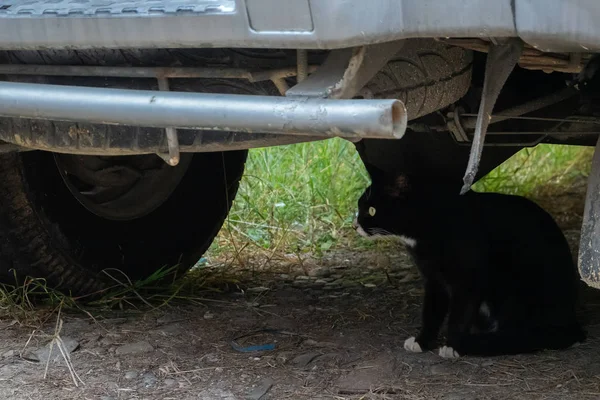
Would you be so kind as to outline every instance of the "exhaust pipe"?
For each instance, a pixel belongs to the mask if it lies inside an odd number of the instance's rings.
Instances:
[[[388,139],[400,138],[404,135],[407,124],[407,115],[403,102],[396,100],[335,100],[327,99],[224,94],[154,91],[68,86],[28,83],[0,82],[0,116],[8,117],[164,128],[197,129],[203,130],[254,133],[268,133],[282,135],[302,135],[326,137],[341,137],[349,139],[375,138]],[[26,147],[28,143],[16,143]]]

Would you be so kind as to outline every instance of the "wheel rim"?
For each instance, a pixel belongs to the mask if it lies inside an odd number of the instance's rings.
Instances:
[[[187,170],[193,155],[183,153],[180,162],[176,167],[169,166],[155,154],[127,156],[86,156],[54,153],[54,159],[64,183],[77,200],[89,211],[98,216],[106,219],[124,221],[140,218],[152,212],[167,200],[179,183]]]

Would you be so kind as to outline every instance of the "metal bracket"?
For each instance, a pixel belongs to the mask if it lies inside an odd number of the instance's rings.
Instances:
[[[461,119],[461,114],[465,111],[461,107],[457,107],[454,111],[448,114],[447,127],[456,142],[461,143],[466,143],[470,142],[470,140],[464,129]]]
[[[168,154],[158,153],[158,156],[162,158],[168,165],[173,166],[178,166],[180,159],[180,151],[178,137],[177,133],[177,129],[173,127],[165,127],[167,142],[168,150]],[[169,91],[169,87],[168,78],[162,77],[157,78],[159,90],[164,91]]]
[[[491,117],[494,105],[502,88],[518,61],[523,49],[523,42],[517,38],[509,38],[504,43],[491,46],[487,57],[483,90],[470,154],[468,164],[463,180],[464,183],[460,193],[464,194],[469,191],[475,179],[484,145],[485,136]]]
[[[296,96],[341,99],[349,99],[355,97],[369,80],[386,65],[389,60],[393,58],[404,45],[404,41],[400,40],[385,43],[332,51],[322,65],[313,73],[286,92],[286,96]]]

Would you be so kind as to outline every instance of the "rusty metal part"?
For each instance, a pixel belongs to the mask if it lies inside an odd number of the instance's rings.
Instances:
[[[521,55],[519,59],[518,64],[521,68],[533,70],[541,70],[547,72],[580,73],[593,54],[589,53],[553,53],[543,52],[525,44]],[[453,39],[439,39],[439,40],[454,46],[460,47],[475,51],[488,53],[493,43],[488,40],[475,38]]]
[[[286,68],[258,71],[251,71],[246,69],[236,68],[185,67],[162,67],[94,66],[50,65],[16,64],[0,64],[0,74],[13,75],[54,76],[68,76],[89,77],[93,76],[104,77],[129,78],[170,78],[174,79],[201,78],[245,79],[251,82],[257,82],[296,76],[297,68]],[[307,66],[307,73],[316,70],[317,66]]]
[[[386,65],[389,60],[393,58],[404,45],[404,40],[390,42],[360,47],[335,50],[330,53],[322,66],[303,81],[287,91],[286,97],[299,96],[340,99],[346,99],[355,97],[368,81],[372,79],[378,71]]]
[[[307,50],[303,49],[297,49],[297,82],[299,83],[305,80],[308,75],[308,65]]]
[[[448,120],[446,126],[457,142],[471,142],[464,128],[461,119],[463,109],[459,107],[453,112],[448,114]]]
[[[592,164],[591,172],[588,179],[588,184],[580,242],[578,261],[578,267],[582,280],[587,284],[593,288],[600,289],[600,137],[595,148]]]
[[[270,70],[254,71],[238,68],[185,67],[130,67],[108,66],[76,66],[66,65],[0,64],[0,74],[13,75],[44,76],[108,77],[125,78],[182,79],[195,79],[199,78],[212,79],[244,79],[250,82],[261,82],[271,80],[283,96],[289,88],[284,79],[296,76],[299,68],[283,68]],[[305,64],[301,72],[307,74],[316,70],[318,66]]]
[[[0,118],[0,140],[5,141],[0,146],[0,153],[40,150],[66,154],[114,156],[145,154],[165,154],[168,150],[164,142],[164,130],[156,128],[144,128],[124,126],[87,124],[31,120],[15,118]],[[178,131],[179,146],[182,153],[206,152],[217,152],[260,148],[323,140],[328,138],[321,136],[297,136],[256,133],[222,132],[183,129]],[[15,144],[15,142],[22,143],[22,146]]]
[[[285,80],[286,79],[280,78],[274,78],[276,79],[272,79],[272,81],[275,86],[278,90],[281,95],[284,96],[289,88],[289,86]]]
[[[486,64],[484,84],[482,94],[471,150],[467,167],[463,180],[464,184],[461,190],[461,195],[469,191],[475,179],[484,146],[485,135],[490,121],[493,108],[496,101],[501,90],[520,57],[523,47],[523,43],[521,39],[511,38],[502,43],[491,47],[487,59]]]

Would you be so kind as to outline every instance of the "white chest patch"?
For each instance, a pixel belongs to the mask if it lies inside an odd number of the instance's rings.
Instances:
[[[367,234],[361,226],[358,226],[356,229],[356,231],[360,236],[365,237],[369,237],[371,236]]]
[[[394,239],[394,238],[398,240],[408,247],[412,248],[416,247],[417,243],[416,239],[408,237],[404,235],[394,235],[390,233],[384,234],[369,234],[355,221],[356,232],[361,236],[367,238],[374,240],[377,239]]]
[[[416,247],[417,243],[416,239],[411,238],[403,235],[400,235],[399,238],[405,245],[412,248]]]

